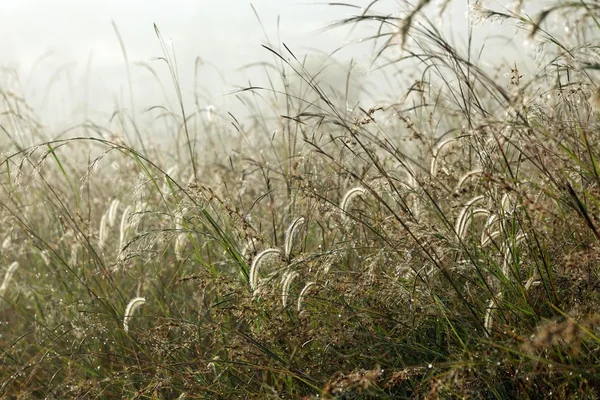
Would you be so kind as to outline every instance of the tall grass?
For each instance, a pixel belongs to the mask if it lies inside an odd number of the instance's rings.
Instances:
[[[329,88],[319,72],[310,74],[301,56],[282,43],[266,42],[265,84],[241,89],[234,94],[254,112],[244,120],[198,104],[188,111],[182,102],[175,57],[169,54],[157,30],[179,102],[177,110],[158,106],[157,122],[174,136],[173,145],[135,142],[157,124],[84,122],[51,141],[20,93],[1,87],[3,147],[0,204],[0,270],[5,277],[0,292],[0,393],[6,398],[507,398],[596,398],[600,384],[599,265],[600,211],[598,44],[600,5],[594,0],[556,3],[533,17],[522,12],[523,1],[515,9],[490,8],[475,2],[471,22],[513,24],[538,49],[536,69],[524,74],[516,61],[485,68],[469,38],[465,51],[453,44],[429,18],[432,5],[422,0],[399,16],[377,12],[379,0],[338,24],[378,23],[373,37],[375,63],[393,79],[403,79],[407,67],[420,78],[392,101],[350,105],[347,88]],[[569,29],[552,29],[554,15],[569,15]],[[215,158],[198,155],[215,151]]]

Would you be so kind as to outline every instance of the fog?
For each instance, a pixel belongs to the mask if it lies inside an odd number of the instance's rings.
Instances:
[[[200,107],[211,105],[240,112],[240,105],[230,93],[235,88],[253,84],[266,84],[263,69],[251,65],[266,60],[273,61],[273,55],[263,48],[261,44],[284,42],[300,58],[308,54],[328,54],[342,47],[334,56],[341,65],[347,65],[351,59],[359,65],[356,70],[365,80],[370,74],[373,46],[354,42],[359,38],[372,35],[379,25],[367,22],[350,31],[350,27],[323,29],[333,22],[356,14],[361,10],[313,1],[256,0],[251,3],[240,0],[186,0],[164,1],[157,0],[99,1],[54,0],[2,0],[3,11],[0,15],[0,34],[5,40],[0,41],[0,65],[5,68],[0,85],[24,92],[28,101],[49,122],[73,122],[83,118],[106,117],[115,109],[134,107],[136,113],[154,105],[175,99],[174,87],[166,63],[156,60],[165,55],[154,27],[159,29],[168,53],[175,57],[179,82],[185,102],[198,101]],[[465,1],[454,1],[445,22],[457,42],[464,41],[467,26]],[[378,11],[393,14],[398,8],[397,2],[382,2],[376,6]],[[507,47],[492,53],[496,56],[516,57],[518,50]],[[344,78],[347,72],[342,68],[337,68]],[[124,47],[128,62],[124,58],[120,38]],[[370,3],[357,1],[357,6]]]

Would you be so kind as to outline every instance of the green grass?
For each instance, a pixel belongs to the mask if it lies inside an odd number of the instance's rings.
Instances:
[[[371,104],[347,104],[348,88],[330,88],[321,71],[307,71],[300,55],[278,42],[266,44],[265,83],[233,94],[253,112],[248,118],[184,107],[174,58],[162,47],[180,105],[174,111],[157,104],[156,120],[146,126],[122,110],[109,123],[85,121],[50,142],[22,96],[1,88],[3,151],[0,161],[0,276],[7,275],[0,289],[0,396],[8,398],[333,398],[595,398],[600,395],[600,118],[598,1],[560,2],[535,17],[504,9],[478,11],[485,24],[500,18],[545,49],[535,70],[522,75],[515,60],[489,68],[470,39],[465,50],[453,45],[424,14],[430,1],[420,1],[403,19],[377,13],[378,3],[340,24],[378,23],[372,38],[377,60],[391,81],[419,76],[406,93]],[[156,126],[175,138],[170,147],[145,139]],[[557,15],[573,21],[568,35],[551,23]],[[128,311],[130,300],[140,297],[146,300]]]

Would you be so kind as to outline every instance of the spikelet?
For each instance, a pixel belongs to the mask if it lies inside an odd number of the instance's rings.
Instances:
[[[463,221],[458,221],[460,224],[457,231],[457,235],[463,240],[465,239],[465,234],[470,221],[476,216],[480,215],[484,215],[488,216],[491,212],[489,210],[481,208],[477,208],[469,212],[465,212],[462,216]]]
[[[467,201],[465,205],[459,214],[456,221],[455,226],[455,231],[460,240],[463,240],[464,229],[469,218],[468,213],[469,210],[472,205],[484,199],[484,196],[477,196]],[[483,211],[489,213],[486,209]]]
[[[289,296],[289,292],[290,286],[293,280],[299,275],[297,272],[293,271],[288,271],[284,276],[282,280],[282,304],[284,308],[285,308],[287,304],[287,300]]]
[[[497,237],[500,236],[501,232],[500,230],[497,230],[491,233],[490,233],[486,230],[485,229],[482,233],[481,242],[481,246],[484,247],[488,245],[493,240]]]
[[[174,247],[175,255],[177,261],[179,261],[183,260],[183,252],[187,244],[188,238],[188,237],[187,233],[182,233],[177,236]]]
[[[132,207],[131,206],[127,206],[123,212],[121,219],[120,232],[120,242],[119,247],[121,250],[125,246],[127,237],[126,238],[129,228],[129,217],[131,213],[132,209]]]
[[[256,247],[256,239],[252,238],[249,238],[246,244],[243,248],[240,254],[244,259],[248,259],[252,256],[248,254],[250,251],[254,251]]]
[[[505,244],[504,247],[504,257],[503,266],[502,270],[504,275],[508,278],[510,270],[509,267],[509,258],[511,258],[512,250],[511,246]],[[521,243],[519,242],[521,242],[526,239],[527,235],[528,234],[522,233],[521,233],[515,237],[514,241],[514,245],[515,247]]]
[[[365,189],[361,187],[356,187],[352,189],[351,189],[345,194],[340,203],[339,207],[341,211],[344,218],[345,219],[347,218],[348,206],[350,202],[354,197],[363,195],[366,193],[366,189]]]
[[[402,182],[400,183],[407,188],[409,192],[406,197],[406,199],[412,198],[411,211],[414,217],[418,220],[420,215],[420,200],[416,192],[419,186],[414,173],[412,169],[408,169],[407,178],[407,182]]]
[[[518,207],[518,205],[514,202],[509,193],[505,193],[502,198],[501,201],[501,209],[504,214],[512,214]]]
[[[116,221],[116,217],[120,203],[118,199],[114,199],[111,204],[109,208],[108,215],[108,223],[110,227],[113,227]]]
[[[257,288],[258,284],[258,272],[261,264],[266,256],[277,254],[279,254],[282,252],[278,249],[274,248],[269,248],[256,255],[256,256],[252,262],[249,274],[249,283],[252,291],[255,292]]]
[[[287,230],[285,235],[284,248],[284,256],[286,260],[290,258],[291,253],[293,245],[294,236],[296,231],[305,221],[304,217],[300,217],[293,221],[290,225]]]
[[[494,223],[495,223],[499,220],[499,216],[496,214],[491,214],[488,218],[484,227],[484,231],[489,231]]]
[[[308,292],[316,283],[314,282],[308,282],[301,291],[298,298],[297,303],[297,311],[300,312],[302,307],[302,303],[304,298]]]
[[[483,174],[483,170],[481,169],[475,169],[469,172],[468,172],[460,178],[455,188],[455,193],[460,193],[460,190],[462,186],[469,178]]]
[[[98,244],[101,250],[102,249],[103,249],[105,245],[108,233],[107,232],[108,228],[107,228],[109,217],[109,212],[107,212],[102,215],[99,228],[98,239]]]
[[[136,310],[138,308],[146,302],[145,298],[141,297],[135,297],[127,304],[123,320],[123,327],[125,332],[129,332],[129,322],[132,316],[132,315]]]
[[[433,178],[437,175],[438,163],[438,158],[439,158],[444,147],[458,140],[457,138],[451,138],[446,140],[445,140],[440,143],[433,152],[433,154],[430,166],[430,174]]]
[[[5,274],[3,282],[1,286],[0,287],[0,296],[3,296],[11,280],[14,273],[19,266],[19,263],[15,260],[8,268]]]
[[[485,334],[488,338],[493,325],[493,313],[494,309],[496,306],[496,301],[495,299],[491,299],[486,310],[486,315],[485,313],[484,322]],[[497,297],[500,298],[502,297],[502,293],[499,293]]]

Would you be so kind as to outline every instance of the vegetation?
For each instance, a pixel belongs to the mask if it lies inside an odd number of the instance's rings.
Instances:
[[[252,112],[247,120],[212,109],[156,106],[151,124],[143,125],[127,110],[119,110],[109,122],[81,122],[52,140],[18,91],[1,88],[3,151],[1,156],[0,233],[3,283],[0,287],[0,393],[6,398],[332,398],[596,398],[600,393],[600,94],[597,71],[600,67],[600,3],[596,0],[562,1],[532,16],[520,12],[521,2],[509,10],[475,2],[471,22],[513,24],[539,51],[535,71],[524,76],[515,60],[486,69],[470,33],[466,49],[453,45],[426,15],[443,11],[423,0],[395,15],[378,14],[378,0],[340,24],[378,23],[371,38],[377,63],[392,81],[417,76],[404,95],[370,104],[347,104],[346,87],[332,88],[319,75],[303,68],[303,58],[281,43],[266,43],[265,84],[234,93]],[[181,97],[174,59],[157,31],[176,92]],[[174,137],[171,147],[145,139],[158,130]],[[569,22],[568,32],[556,24],[555,17]]]

